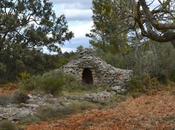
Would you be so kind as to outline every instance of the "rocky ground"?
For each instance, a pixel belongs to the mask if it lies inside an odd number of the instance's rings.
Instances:
[[[174,87],[169,89],[165,89],[144,95],[136,98],[130,97],[127,100],[120,103],[114,107],[110,108],[93,109],[87,110],[77,114],[69,115],[66,117],[58,119],[58,118],[48,121],[40,121],[36,123],[30,123],[24,126],[25,130],[138,130],[136,129],[143,130],[175,130],[175,91]],[[87,105],[88,102],[98,102],[103,103],[110,100],[113,96],[114,93],[110,93],[103,90],[102,92],[87,94],[80,96],[69,96],[62,98],[54,97],[51,95],[33,94],[29,94],[30,99],[26,103],[16,104],[9,104],[6,106],[0,106],[0,119],[6,118],[10,120],[17,121],[17,122],[26,118],[30,115],[35,114],[40,106],[50,106],[58,108],[61,107],[64,109],[67,104],[68,108],[72,102],[77,101],[88,101],[83,105]],[[0,89],[0,96],[5,95],[10,95],[15,92],[14,86],[9,88],[8,87],[4,90]]]
[[[103,103],[110,102],[110,101],[115,94],[115,92],[110,92],[104,91],[93,93],[88,92],[84,94],[78,96],[76,95],[66,96],[62,96],[56,97],[50,94],[48,94],[32,92],[27,95],[26,95],[28,99],[27,98],[25,102],[14,102],[14,100],[23,100],[24,97],[21,97],[16,87],[13,86],[2,88],[0,90],[0,121],[3,120],[8,120],[16,122],[25,122],[32,121],[34,117],[36,122],[41,119],[37,119],[35,118],[40,118],[44,112],[42,111],[50,111],[51,114],[55,112],[65,112],[65,110],[71,113],[76,110],[71,110],[74,109],[81,109],[85,104],[87,108],[93,105],[89,103],[97,104],[95,103]],[[79,107],[81,108],[76,108],[76,104]],[[86,109],[85,106],[84,109]],[[37,114],[39,113],[40,115]]]
[[[174,130],[175,128],[175,93],[172,91],[163,90],[150,95],[144,95],[134,99],[135,98],[129,98],[128,100],[121,103],[116,107],[111,109],[103,110],[91,110],[85,113],[81,114],[77,114],[61,120],[47,122],[43,122],[36,124],[29,125],[26,129],[29,130]]]

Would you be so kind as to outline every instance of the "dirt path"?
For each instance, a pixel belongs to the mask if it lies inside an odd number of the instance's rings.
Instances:
[[[166,91],[160,91],[153,95],[147,96],[149,95],[145,95],[135,99],[131,98],[121,104],[115,108],[106,110],[92,110],[87,112],[83,114],[77,114],[65,119],[51,122],[44,122],[37,124],[30,125],[26,130],[147,130],[145,129],[154,130],[171,130],[175,128],[175,96],[172,92]]]

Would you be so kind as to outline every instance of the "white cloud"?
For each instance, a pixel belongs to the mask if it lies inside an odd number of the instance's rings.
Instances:
[[[71,51],[75,52],[76,50],[77,49],[73,48],[62,47],[61,50],[63,53],[66,52],[73,52]]]
[[[60,6],[65,6],[67,8],[77,8],[86,9],[91,7],[92,3],[92,1],[90,0],[49,0],[55,4],[62,5]]]
[[[73,9],[87,9],[91,8],[91,4],[86,5],[88,4],[77,3],[69,4],[65,3],[62,3],[58,5],[62,8]]]
[[[79,9],[65,9],[61,11],[60,10],[60,14],[64,14],[66,16],[67,20],[71,20],[69,21],[76,20],[76,21],[79,20],[83,21],[90,20],[91,20],[92,14],[92,10],[90,9],[83,9],[85,10]]]
[[[85,37],[85,34],[89,33],[93,24],[92,19],[92,9],[91,11],[92,4],[92,0],[51,0],[49,1],[53,2],[54,9],[56,13],[58,16],[63,14],[65,15],[69,26],[69,30],[73,32],[75,37],[68,42],[66,42],[64,46],[61,46],[61,48],[63,52],[68,51],[66,52],[75,51],[77,47],[81,45],[85,47],[89,47],[89,39]]]
[[[85,35],[90,32],[91,28],[93,24],[93,22],[91,21],[72,21],[74,22],[69,22],[69,28],[74,34],[75,38],[85,38]]]
[[[54,4],[54,9],[57,15],[59,16],[63,14],[65,15],[67,20],[70,21],[75,20],[75,21],[79,20],[84,21],[91,20],[92,14],[93,14],[91,9],[90,8],[86,9],[76,8],[67,8],[66,4],[65,6],[64,6],[56,4],[55,6]]]
[[[81,46],[80,45],[86,48],[89,48],[90,46],[89,42],[89,38],[73,38],[73,39],[67,42],[66,42],[64,46],[60,46],[62,51],[62,52],[66,52],[67,50],[67,52],[76,51],[77,47]]]

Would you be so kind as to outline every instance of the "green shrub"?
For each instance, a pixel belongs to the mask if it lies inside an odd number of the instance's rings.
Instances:
[[[160,83],[165,84],[169,83],[168,82],[169,77],[168,79],[167,75],[164,74],[159,72],[158,74],[152,76],[155,77]]]
[[[5,121],[1,121],[0,124],[0,130],[18,130],[16,126],[14,126],[16,125],[12,123],[12,122],[4,120]]]
[[[29,79],[31,76],[31,74],[27,72],[23,72],[19,73],[19,75],[20,80],[23,80],[21,81]]]
[[[75,79],[73,76],[69,75],[66,74],[60,71],[50,71],[52,72],[45,73],[42,75],[33,76],[29,79],[28,79],[21,81],[21,89],[29,91],[35,90],[42,91],[46,93],[50,93],[54,95],[61,95],[63,91],[70,92],[75,92],[88,91],[90,90],[95,91],[100,88],[104,89],[103,88],[105,87],[100,87],[92,85],[87,85],[83,84]]]
[[[28,79],[21,81],[20,87],[22,87],[20,88],[27,91],[31,91],[37,88],[37,82],[39,78],[39,76],[33,76],[29,79]]]
[[[38,82],[39,82],[38,85],[39,90],[42,90],[47,93],[56,94],[60,94],[62,90],[62,86],[64,85],[65,81],[65,80],[61,75],[60,77],[54,76],[48,75],[50,76],[44,76],[40,78]]]
[[[65,90],[70,91],[80,89],[80,88],[83,89],[83,87],[80,83],[76,81],[74,77],[61,73],[63,72],[57,71],[51,71],[53,72],[49,72],[42,75],[33,76],[29,79],[25,80],[21,82],[21,88],[28,91],[35,90],[43,91],[47,93],[50,93],[56,95],[60,95],[64,89]]]
[[[150,75],[143,75],[145,76],[141,77],[136,76],[131,79],[128,83],[128,93],[132,95],[133,97],[137,97],[143,93],[151,92],[151,90],[156,90],[160,88],[160,83],[157,79],[157,78],[149,76]]]
[[[131,91],[134,92],[143,92],[144,90],[142,79],[140,77],[136,77],[136,76],[132,78],[128,83],[128,89],[130,93]]]
[[[143,78],[143,83],[144,87],[146,90],[151,89],[157,89],[160,85],[160,84],[156,77],[152,77],[149,75],[145,75]]]

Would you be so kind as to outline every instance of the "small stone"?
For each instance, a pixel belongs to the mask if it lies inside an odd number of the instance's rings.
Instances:
[[[120,86],[115,86],[110,89],[113,91],[119,91],[123,88]]]
[[[86,94],[84,98],[85,99],[89,101],[96,102],[101,102],[99,103],[106,102],[110,101],[111,97],[112,99],[113,94],[109,92],[105,91],[103,91],[101,92],[89,94]]]

